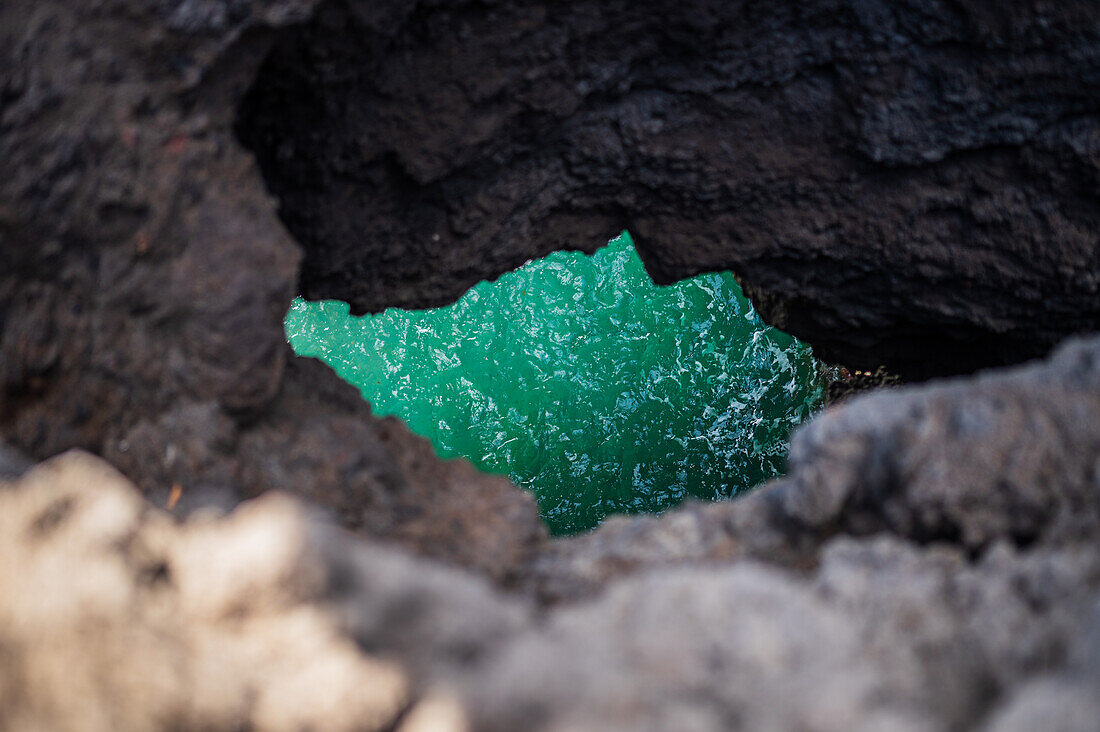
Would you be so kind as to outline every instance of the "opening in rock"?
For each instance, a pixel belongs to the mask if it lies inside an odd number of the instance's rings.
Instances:
[[[431,440],[442,457],[466,457],[484,471],[505,474],[534,492],[551,531],[561,534],[592,528],[609,514],[663,510],[690,496],[715,499],[746,491],[783,471],[789,430],[811,414],[822,399],[824,369],[804,343],[762,322],[730,273],[706,274],[662,288],[652,284],[626,232],[595,253],[557,252],[472,289],[450,307],[416,311],[390,309],[380,314],[354,318],[343,301],[295,301],[285,321],[289,341],[298,354],[322,358],[361,392],[379,414],[400,416],[415,431]]]

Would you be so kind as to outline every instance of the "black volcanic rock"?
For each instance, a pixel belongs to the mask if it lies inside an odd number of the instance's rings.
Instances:
[[[1026,358],[1070,332],[1094,327],[1097,315],[1096,166],[1097,7],[1090,3],[949,6],[925,3],[563,3],[551,5],[364,2],[290,0],[127,3],[17,0],[0,8],[0,438],[18,454],[40,459],[79,446],[109,458],[158,503],[182,486],[181,510],[206,502],[225,504],[274,488],[293,490],[331,508],[349,526],[507,578],[544,538],[531,499],[506,483],[436,459],[429,446],[392,421],[374,419],[356,393],[324,368],[289,358],[281,322],[293,294],[346,297],[360,308],[444,303],[471,285],[557,247],[593,248],[623,225],[635,232],[650,271],[662,282],[706,269],[733,267],[767,317],[850,364],[888,362],[918,376]]]
[[[481,475],[465,462],[440,462],[429,444],[395,421],[375,419],[357,392],[318,363],[293,359],[281,324],[296,290],[302,252],[280,222],[251,155],[240,147],[231,130],[236,108],[281,27],[307,20],[315,4],[308,0],[106,2],[17,0],[0,7],[0,441],[38,460],[78,446],[106,456],[161,506],[177,484],[182,491],[177,512],[206,504],[225,505],[268,490],[291,490],[333,510],[348,526],[502,578],[545,536],[533,499],[500,477]]]
[[[1047,360],[965,377],[859,395],[827,410],[793,433],[787,475],[736,501],[694,502],[660,516],[614,517],[595,531],[568,542],[558,542],[535,556],[525,575],[531,588],[550,602],[591,594],[611,579],[646,567],[729,561],[747,556],[801,571],[820,564],[822,547],[838,535],[857,537],[887,534],[924,547],[951,546],[975,558],[1000,545],[1018,548],[1090,546],[1100,532],[1100,337],[1067,342]]]
[[[1040,356],[1063,337],[1100,326],[1100,187],[1100,6],[1090,2],[769,2],[657,2],[576,0],[549,4],[332,0],[308,24],[280,39],[243,108],[238,130],[258,158],[285,222],[305,248],[301,287],[306,297],[347,299],[356,311],[437,306],[455,299],[470,286],[558,248],[595,249],[624,227],[629,228],[655,281],[666,283],[707,270],[732,269],[769,322],[809,341],[823,357],[866,369],[884,364],[910,378],[963,372]]]

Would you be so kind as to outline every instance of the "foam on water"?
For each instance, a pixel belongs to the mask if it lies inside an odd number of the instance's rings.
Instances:
[[[484,471],[506,474],[535,493],[545,520],[556,534],[588,529],[612,513],[662,510],[690,496],[721,499],[751,488],[783,471],[789,431],[813,412],[821,402],[823,369],[806,345],[762,322],[730,273],[706,274],[664,288],[653,285],[626,232],[593,255],[559,252],[471,289],[452,306],[424,311],[389,310],[377,315],[351,317],[347,303],[295,301],[285,321],[288,338],[297,354],[322,358],[369,400],[377,414],[400,416],[414,431],[430,439],[442,457],[466,457]]]

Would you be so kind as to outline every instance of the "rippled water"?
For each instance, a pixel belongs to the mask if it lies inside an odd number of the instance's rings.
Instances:
[[[706,274],[664,288],[653,285],[625,232],[593,255],[559,252],[470,290],[452,306],[426,311],[389,310],[374,316],[350,317],[347,303],[295,301],[285,321],[288,337],[297,354],[321,357],[369,399],[376,413],[402,417],[414,431],[430,439],[442,457],[466,457],[483,470],[507,475],[536,494],[545,520],[556,534],[591,528],[611,513],[663,510],[689,496],[720,499],[751,488],[783,471],[789,429],[808,417],[822,400],[822,368],[806,345],[762,322],[730,273]]]

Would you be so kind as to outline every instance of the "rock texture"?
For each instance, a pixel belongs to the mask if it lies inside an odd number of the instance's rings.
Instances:
[[[439,301],[551,247],[598,245],[598,237],[629,225],[661,282],[706,268],[734,267],[769,317],[855,365],[885,361],[914,376],[1020,359],[1097,322],[1096,7],[1089,3],[831,2],[752,4],[329,2],[316,14],[313,0],[11,0],[0,9],[0,477],[0,524],[0,728],[17,729],[727,730],[731,729],[1094,730],[1100,675],[1100,339],[1072,343],[1042,365],[845,400],[794,437],[790,476],[739,502],[689,506],[665,516],[613,520],[587,537],[547,543],[529,497],[460,463],[444,463],[397,422],[380,420],[321,364],[289,358],[280,324],[302,271],[309,294],[345,295],[362,307]],[[303,496],[370,541],[312,517]],[[71,453],[26,472],[27,464],[78,446],[112,461]],[[306,252],[282,228],[267,182]],[[265,176],[238,143],[237,132],[257,151]]]
[[[583,539],[560,541],[532,567],[530,594],[506,594],[480,576],[364,542],[323,523],[285,495],[265,495],[224,516],[206,510],[181,523],[145,503],[113,468],[76,452],[39,465],[0,494],[0,725],[13,729],[289,729],[508,730],[890,730],[1010,732],[1036,728],[1081,732],[1095,730],[1100,668],[1100,420],[1079,421],[1079,415],[1100,413],[1100,337],[1064,347],[1050,362],[979,378],[855,397],[797,433],[792,475],[738,502],[688,506],[664,517],[617,519]],[[984,464],[973,456],[982,444],[1017,456]],[[930,530],[950,522],[958,531]]]
[[[1061,664],[1060,644],[1078,645],[1086,632],[1081,619],[1095,601],[1098,566],[1093,552],[1021,555],[1008,550],[971,567],[959,552],[946,548],[924,552],[907,543],[886,537],[872,540],[833,539],[823,551],[821,567],[805,578],[746,560],[721,566],[643,573],[612,585],[597,601],[556,611],[545,627],[520,637],[496,658],[486,677],[470,683],[479,721],[486,729],[517,729],[533,718],[535,729],[657,730],[796,729],[936,730],[973,728],[1011,693],[1020,680]],[[1027,587],[1058,592],[1058,608],[1032,604]],[[1081,719],[1079,708],[1066,708],[1048,721]],[[1055,569],[1065,572],[1066,584],[1046,585]],[[1095,691],[1095,678],[1082,674],[1073,681]],[[1089,588],[1069,587],[1084,578]]]
[[[556,544],[538,555],[528,573],[550,600],[583,596],[635,567],[752,557],[799,569],[815,566],[822,543],[837,534],[860,536],[889,533],[923,546],[945,542],[976,558],[1000,544],[1018,547],[1070,545],[1088,541],[1100,524],[1100,338],[1067,343],[1050,360],[1007,371],[992,371],[975,377],[888,390],[854,397],[816,417],[793,435],[787,476],[735,502],[693,504],[661,517],[613,517],[594,533]]]
[[[288,227],[305,246],[302,289],[307,297],[347,299],[356,310],[436,306],[453,300],[470,286],[560,247],[594,249],[625,227],[634,235],[652,277],[663,284],[707,270],[732,269],[770,322],[809,341],[823,356],[860,368],[888,367],[910,377],[963,372],[1038,356],[1067,335],[1100,325],[1100,251],[1096,246],[1100,103],[1100,8],[1089,2],[946,3],[933,0],[898,2],[699,2],[422,3],[337,0],[325,4],[311,23],[280,40],[244,107],[239,132],[256,152]]]
[[[914,3],[628,5],[572,3],[543,6],[414,3],[281,0],[127,3],[16,0],[0,9],[0,431],[9,447],[38,460],[76,446],[107,456],[159,503],[181,486],[180,511],[205,503],[228,504],[271,488],[300,492],[336,511],[352,527],[510,579],[543,536],[531,501],[502,482],[436,462],[428,447],[391,422],[379,421],[325,369],[289,361],[280,321],[294,292],[348,297],[360,307],[441,302],[475,282],[558,246],[593,246],[623,225],[637,233],[651,273],[663,281],[713,267],[734,267],[769,318],[852,363],[888,361],[916,376],[1041,353],[1063,334],[1096,325],[1095,146],[1095,6],[1018,3],[993,11]],[[277,192],[283,215],[306,252],[283,229],[264,183]],[[255,149],[264,177],[237,136]]]
[[[85,2],[18,0],[0,6],[0,357],[0,434],[11,447],[38,459],[78,446],[108,457],[160,504],[177,484],[183,490],[179,511],[210,503],[224,505],[272,488],[298,492],[336,511],[349,525],[459,563],[481,567],[501,580],[544,534],[532,500],[501,479],[482,477],[463,464],[440,464],[427,444],[394,422],[375,420],[356,392],[317,364],[289,361],[282,321],[296,290],[301,251],[282,227],[250,155],[241,149],[230,131],[236,107],[279,28],[307,19],[314,3],[302,0],[255,2]]]
[[[399,667],[366,657],[320,604],[333,581],[301,508],[287,498],[274,496],[242,508],[226,521],[198,517],[182,525],[149,507],[121,475],[94,457],[73,452],[34,469],[18,486],[0,493],[0,694],[0,727],[11,730],[298,729],[386,730],[408,703],[409,683]]]

